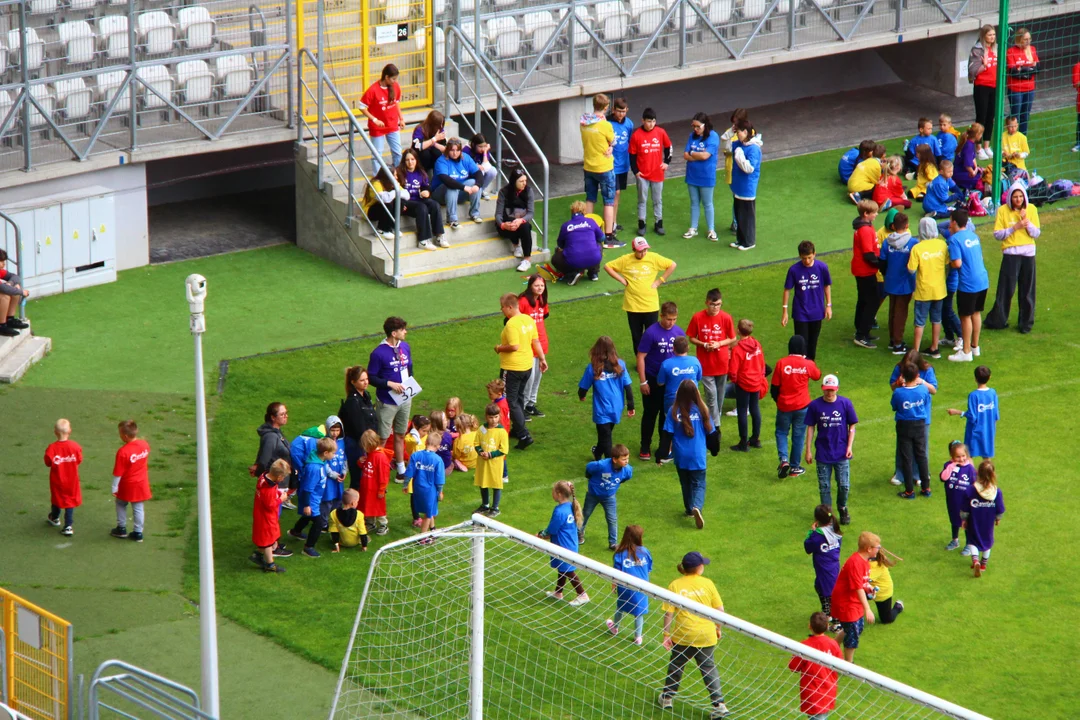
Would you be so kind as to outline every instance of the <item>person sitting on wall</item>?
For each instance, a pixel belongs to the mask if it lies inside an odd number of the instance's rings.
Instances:
[[[29,324],[16,317],[22,300],[30,295],[29,291],[22,287],[21,277],[6,270],[5,266],[8,258],[6,250],[0,249],[0,336],[11,337],[19,335],[21,330],[29,328]]]

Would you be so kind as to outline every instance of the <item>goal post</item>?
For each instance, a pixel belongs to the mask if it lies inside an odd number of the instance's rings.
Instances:
[[[899,720],[942,718],[988,720],[984,716],[897,681],[827,655],[727,613],[717,611],[497,521],[475,514],[470,521],[430,533],[436,543],[420,546],[418,536],[386,545],[374,555],[351,633],[330,715],[331,720],[380,720],[514,718],[707,718],[710,701],[697,670],[687,666],[673,710],[661,710],[656,701],[665,681],[669,653],[661,646],[661,603],[666,603],[721,625],[724,632],[714,652],[730,718],[806,718],[800,714],[799,675],[787,669],[791,656],[798,656],[838,672],[835,718],[886,717]],[[604,625],[615,609],[613,584],[643,592],[650,599],[642,646],[633,644],[634,618],[624,617],[621,634],[613,636]],[[592,601],[577,607],[547,597],[557,574],[549,566],[552,557],[575,565]]]

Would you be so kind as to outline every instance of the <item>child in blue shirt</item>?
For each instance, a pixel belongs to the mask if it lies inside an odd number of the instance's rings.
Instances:
[[[986,366],[980,365],[974,371],[977,388],[968,395],[967,410],[949,408],[948,412],[950,416],[962,416],[966,419],[965,434],[965,442],[970,452],[971,457],[979,457],[985,460],[993,459],[995,452],[996,423],[1000,418],[997,392],[988,386],[992,371]]]
[[[663,360],[657,375],[657,384],[664,389],[663,408],[663,418],[667,418],[676,396],[679,387],[682,381],[688,379],[693,381],[696,385],[701,382],[703,371],[700,361],[696,358],[688,355],[690,344],[687,336],[678,336],[673,341],[674,355]],[[664,428],[663,421],[660,428],[660,443],[655,462],[660,465],[670,461],[672,437]]]
[[[951,160],[955,157],[958,145],[958,137],[954,132],[952,125],[951,117],[943,113],[939,117],[939,132],[935,134],[938,144],[938,154],[935,161],[939,162],[943,159],[947,159]]]
[[[963,199],[963,193],[952,179],[954,171],[953,161],[943,160],[939,165],[940,174],[931,181],[927,188],[927,192],[923,199],[923,206],[926,213],[936,219],[947,219],[953,206]]]
[[[937,138],[933,135],[933,126],[930,120],[924,117],[918,120],[918,131],[916,135],[905,142],[904,153],[904,173],[913,173],[917,170],[919,163],[917,156],[917,148],[921,145],[929,145],[935,158],[941,154]]]
[[[805,554],[811,555],[815,573],[815,591],[818,595],[822,610],[829,618],[831,626],[837,624],[831,615],[831,596],[839,573],[842,538],[842,532],[838,518],[834,515],[830,506],[822,504],[817,506],[814,511],[814,521],[804,541]]]
[[[314,547],[320,535],[327,528],[327,518],[321,514],[321,506],[326,487],[329,470],[327,463],[336,455],[338,448],[336,441],[328,436],[317,440],[314,453],[308,457],[299,478],[299,489],[297,495],[297,511],[300,517],[289,533],[293,537],[306,540],[303,552],[307,556],[315,558],[321,555]],[[310,522],[311,528],[305,536],[303,531]]]
[[[651,554],[647,548],[643,546],[643,529],[637,525],[630,525],[625,528],[621,542],[615,549],[613,560],[614,568],[648,583],[653,565]],[[611,635],[618,635],[619,624],[624,614],[634,616],[635,624],[634,644],[641,647],[643,640],[644,615],[648,612],[649,597],[642,592],[613,583],[613,590],[617,593],[616,608],[613,618],[605,621]]]
[[[538,537],[550,540],[553,544],[576,553],[579,549],[578,536],[578,528],[582,522],[581,507],[576,499],[573,482],[559,481],[553,484],[552,497],[557,504],[553,511],[547,528],[539,533]],[[556,589],[546,593],[547,597],[562,601],[565,584],[569,581],[577,594],[568,604],[575,607],[587,603],[590,599],[576,572],[575,566],[552,555],[549,565],[557,571]]]
[[[937,392],[939,385],[934,368],[924,356],[916,349],[912,347],[894,367],[890,376],[890,387],[895,389],[903,385],[901,371],[904,365],[910,362],[915,364],[918,370],[920,380],[931,395],[931,402],[927,404],[925,413],[924,444],[927,449],[926,455],[927,465],[929,466],[930,431],[932,420],[932,398]],[[890,479],[890,483],[897,486],[905,484],[905,478],[898,447],[895,460],[894,476]]]
[[[337,415],[331,415],[326,419],[326,435],[337,443],[337,450],[335,454],[327,463],[327,477],[326,488],[320,506],[320,515],[328,520],[332,511],[342,507],[343,486],[346,476],[348,467],[343,434],[343,423]]]
[[[613,130],[615,139],[612,148],[613,170],[615,177],[615,191],[614,214],[616,222],[615,231],[621,230],[622,226],[617,223],[619,203],[621,192],[627,188],[628,178],[630,169],[629,142],[634,130],[634,123],[628,116],[628,104],[624,98],[616,98],[613,103],[612,112],[607,118]]]
[[[901,467],[905,481],[905,489],[897,494],[903,499],[915,499],[913,465],[917,463],[922,483],[921,496],[930,497],[928,464],[926,451],[925,418],[931,402],[931,396],[924,380],[920,378],[918,366],[913,362],[906,362],[901,369],[902,384],[893,391],[891,406],[895,413],[897,445],[901,460]]]
[[[624,444],[617,444],[612,449],[610,458],[598,460],[588,463],[585,470],[585,475],[588,480],[588,488],[584,504],[582,521],[578,536],[579,543],[583,543],[585,538],[585,527],[594,509],[599,504],[603,509],[607,523],[609,549],[614,550],[616,546],[617,516],[616,494],[621,484],[631,479],[633,475],[633,469],[629,464],[629,449]]]
[[[597,432],[597,444],[592,447],[593,458],[611,457],[613,428],[619,423],[625,406],[629,418],[635,415],[634,395],[632,388],[633,382],[627,370],[625,362],[619,358],[613,340],[605,335],[599,337],[590,350],[590,360],[579,383],[578,393],[579,401],[584,401],[589,389],[593,389],[592,416]]]
[[[967,446],[963,443],[955,441],[949,444],[950,461],[946,462],[939,476],[945,487],[946,504],[952,532],[951,541],[945,548],[946,552],[959,548],[958,536],[962,521],[961,515],[968,489],[976,478],[976,469],[971,462]]]
[[[889,312],[888,327],[890,340],[889,348],[892,353],[901,355],[906,353],[908,349],[904,342],[904,337],[910,304],[915,288],[915,276],[906,269],[911,250],[919,241],[911,236],[909,217],[904,213],[890,210],[886,216],[886,227],[891,226],[893,230],[881,245],[879,258],[885,266],[884,275],[884,290],[889,299]]]
[[[438,502],[443,499],[443,489],[445,482],[445,467],[442,459],[438,453],[442,440],[442,433],[429,432],[425,440],[425,449],[416,451],[410,456],[405,473],[405,478],[412,481],[411,485],[415,509],[422,517],[420,532],[425,533],[434,529],[435,518],[438,514]],[[432,538],[428,537],[421,540],[420,544],[428,545],[434,542]],[[408,482],[402,492],[409,492]]]

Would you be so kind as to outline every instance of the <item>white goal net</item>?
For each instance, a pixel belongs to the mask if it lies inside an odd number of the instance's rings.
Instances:
[[[714,652],[725,702],[733,720],[806,719],[800,710],[800,675],[787,668],[794,654],[838,671],[839,678],[832,720],[918,720],[949,717],[970,720],[987,718],[893,680],[819,653],[802,644],[688,600],[488,518],[473,515],[473,521],[434,532],[435,544],[422,546],[413,539],[387,544],[374,557],[339,678],[330,720],[414,720],[433,718],[461,720],[599,720],[651,718],[709,718],[712,704],[694,662],[688,663],[672,710],[661,710],[657,701],[665,681],[670,653],[662,645],[662,602],[667,602],[723,625],[725,631]],[[625,616],[619,636],[610,635],[604,621],[614,612],[613,582],[645,592],[650,600],[642,646],[634,645],[634,618]],[[573,563],[592,601],[577,607],[547,597],[557,575],[548,562],[555,556]],[[568,585],[565,598],[575,597]]]

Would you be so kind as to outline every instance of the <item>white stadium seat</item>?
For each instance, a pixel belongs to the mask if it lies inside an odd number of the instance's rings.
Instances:
[[[120,59],[129,57],[128,19],[126,15],[106,15],[97,20],[97,33],[100,45],[106,59]]]
[[[72,11],[80,11],[91,10],[98,4],[98,0],[69,0],[69,6]]]
[[[95,79],[97,90],[97,100],[100,104],[100,110],[103,114],[110,101],[117,94],[127,75],[127,71],[111,71],[97,75]],[[113,112],[113,116],[126,112],[131,108],[130,101],[131,95],[129,87],[123,93],[117,102]]]
[[[549,11],[534,11],[526,13],[523,17],[524,32],[525,38],[531,45],[534,53],[539,53],[547,43],[558,25]]]
[[[222,98],[240,98],[246,95],[254,82],[254,69],[244,55],[230,55],[216,58],[216,74]]]
[[[44,14],[55,13],[58,8],[58,4],[57,0],[29,0],[27,6],[30,13],[35,14]]]
[[[437,69],[445,66],[446,58],[446,46],[445,33],[442,28],[436,26],[433,31],[434,37],[434,62]]]
[[[733,0],[712,0],[707,9],[707,14],[710,22],[713,26],[718,27],[726,25],[731,21],[734,9],[734,4]]]
[[[487,34],[493,44],[495,57],[504,60],[513,59],[521,55],[523,32],[514,17],[496,17],[487,21]]]
[[[58,27],[58,32],[60,41],[64,47],[64,56],[68,64],[84,64],[92,62],[94,58],[96,39],[89,23],[85,21],[62,22]]]
[[[696,27],[700,19],[698,14],[688,7],[685,9],[686,23],[687,30],[692,30]],[[671,26],[676,32],[679,29],[681,8],[676,8],[672,15],[670,20]],[[660,0],[662,6],[665,12],[674,4],[673,0]],[[703,3],[698,3],[700,7]]]
[[[0,126],[6,119],[14,104],[14,100],[9,92],[5,90],[0,90]],[[14,125],[14,119],[13,122],[9,127],[9,131]]]
[[[568,25],[571,33],[572,41],[575,47],[586,46],[592,41],[585,27],[593,29],[592,19],[586,6],[575,6],[575,14],[580,22],[571,21]],[[561,9],[559,17],[561,19],[567,15],[568,9]]]
[[[412,8],[409,0],[386,0],[386,4],[384,12],[386,22],[399,23],[408,20],[411,14]]]
[[[177,77],[177,84],[180,104],[189,105],[209,102],[212,97],[214,82],[214,76],[205,60],[200,60],[180,62],[176,67]]]
[[[167,13],[163,11],[151,11],[140,14],[136,21],[136,26],[140,44],[144,47],[146,54],[162,54],[171,52],[175,46],[176,29],[173,25]]]
[[[38,128],[47,125],[47,117],[51,118],[55,110],[56,97],[48,86],[44,84],[32,85],[30,91],[31,96],[38,102],[45,114],[40,111],[31,102],[30,106],[29,119],[31,128]]]
[[[626,39],[628,34],[629,14],[621,0],[606,0],[595,5],[596,19],[601,35],[605,41],[613,41],[617,42]]]
[[[57,81],[55,85],[55,91],[58,108],[66,120],[79,120],[87,118],[90,113],[92,102],[92,92],[87,86],[84,79],[80,78],[65,79]]]
[[[33,27],[27,27],[26,31],[27,43],[27,61],[28,69],[33,71],[42,67],[44,56],[44,44]],[[10,65],[15,66],[21,65],[21,57],[20,30],[14,29],[9,31],[7,36],[10,49]]]
[[[174,83],[173,79],[167,67],[163,65],[146,66],[138,69],[137,76],[143,82],[139,84],[144,109],[156,109],[166,106],[166,102],[156,94],[150,91],[148,85],[166,98],[171,99]]]
[[[472,43],[476,43],[475,30],[475,22],[470,18],[469,20],[463,20],[460,25],[460,29],[463,35]],[[488,37],[484,34],[482,26],[479,41],[479,46],[478,51],[483,54],[486,50]],[[463,57],[462,62],[466,63],[471,61],[467,57]]]
[[[202,6],[191,6],[182,8],[177,13],[181,38],[188,49],[203,49],[210,48],[213,44],[215,29],[215,23],[206,7]]]
[[[665,12],[664,6],[660,4],[659,0],[631,0],[631,18],[636,25],[639,35],[650,36],[661,25]]]

